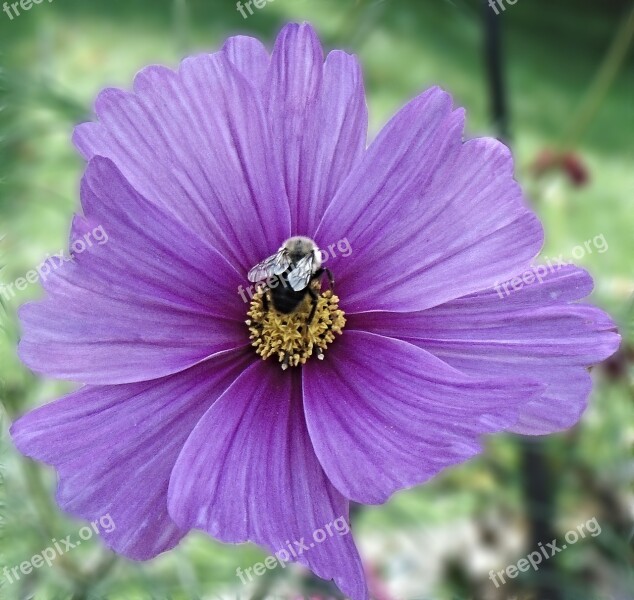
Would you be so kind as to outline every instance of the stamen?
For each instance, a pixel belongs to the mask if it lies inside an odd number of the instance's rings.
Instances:
[[[249,328],[252,345],[264,360],[272,356],[277,356],[283,370],[305,364],[314,352],[319,360],[324,360],[324,352],[335,339],[336,335],[341,335],[346,322],[343,311],[338,306],[339,298],[329,290],[321,294],[319,285],[315,283],[313,288],[318,295],[317,306],[312,321],[308,325],[308,320],[313,302],[308,295],[292,314],[283,314],[276,311],[269,297],[268,310],[264,309],[263,297],[267,290],[256,292],[251,302],[247,324]]]

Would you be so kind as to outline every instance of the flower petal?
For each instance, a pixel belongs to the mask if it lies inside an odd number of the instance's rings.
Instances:
[[[422,483],[446,467],[465,461],[480,452],[480,434],[503,430],[516,423],[519,407],[540,393],[542,387],[525,378],[508,382],[485,378],[470,377],[452,368],[427,352],[405,342],[364,332],[346,330],[343,336],[327,351],[324,362],[310,361],[304,366],[304,391],[306,419],[315,450],[326,473],[337,489],[351,500],[368,504],[383,503],[395,491]]]
[[[452,112],[451,96],[434,87],[409,103],[387,125],[366,153],[360,164],[344,183],[326,212],[315,237],[321,245],[347,238],[352,248],[352,258],[337,256],[328,265],[335,273],[341,298],[347,312],[382,310],[405,312],[423,309],[491,286],[498,279],[509,278],[526,268],[539,251],[543,237],[540,222],[524,205],[520,188],[514,180],[512,159],[509,150],[497,141],[484,138],[461,142],[464,115],[462,110]]]
[[[287,194],[290,201],[293,233],[312,236],[324,212],[342,183],[360,159],[365,149],[368,120],[361,69],[356,58],[340,51],[330,53],[324,65],[322,48],[316,33],[309,24],[289,24],[281,32],[276,41],[266,85],[268,114],[275,139],[282,153],[282,167]]]
[[[351,315],[347,327],[402,339],[428,351],[459,370],[476,377],[502,377],[511,382],[520,377],[530,377],[546,385],[545,393],[522,408],[520,419],[510,430],[526,434],[545,434],[569,428],[577,422],[585,407],[591,388],[591,380],[587,367],[605,360],[618,349],[620,339],[610,318],[601,310],[592,306],[568,303],[586,297],[592,290],[592,280],[586,272],[573,266],[540,267],[526,273],[525,279],[531,283],[515,282],[516,292],[503,283],[498,288],[475,294],[417,313],[371,313]]]
[[[313,543],[314,532],[341,517],[348,521],[348,502],[330,484],[315,455],[304,421],[299,373],[284,372],[276,366],[260,361],[245,371],[201,420],[186,443],[173,471],[169,489],[169,509],[173,519],[183,528],[200,528],[222,541],[232,543],[252,541],[275,553],[288,548],[289,543],[305,541],[313,546],[297,557],[297,561],[307,566],[320,577],[334,580],[344,593],[356,600],[368,598],[362,566],[351,535],[328,535],[322,543]]]
[[[20,354],[24,362],[35,371],[59,378],[94,384],[128,383],[164,376],[186,368],[217,353],[248,344],[248,337],[243,322],[245,306],[237,292],[241,277],[218,252],[161,209],[145,200],[131,187],[108,159],[97,157],[91,161],[82,184],[82,199],[87,219],[75,219],[74,236],[98,226],[107,235],[99,237],[108,243],[93,245],[62,266],[50,262],[51,273],[45,285],[48,293],[44,300],[23,306],[20,312],[24,332],[20,346]]]
[[[60,481],[57,498],[62,510],[91,521],[110,515],[114,526],[111,531],[100,529],[107,546],[132,559],[147,559],[176,545],[186,532],[173,522],[167,511],[167,491],[170,474],[182,446],[199,419],[253,358],[251,352],[235,351],[178,374],[157,381],[105,387],[86,387],[66,397],[32,411],[14,423],[11,429],[13,440],[23,454],[54,466],[58,470]]]
[[[261,89],[264,83],[270,61],[270,57],[264,45],[257,39],[252,37],[239,35],[229,38],[225,43],[222,49],[225,53],[227,57],[246,79],[252,83],[257,89]]]
[[[171,213],[218,249],[245,275],[249,268],[273,252],[290,234],[290,219],[280,171],[271,160],[275,155],[260,93],[235,67],[224,52],[185,59],[177,73],[162,67],[147,67],[135,79],[134,94],[115,89],[103,90],[95,104],[100,122],[81,125],[75,131],[74,142],[87,160],[98,154],[112,159],[127,179],[142,195]]]

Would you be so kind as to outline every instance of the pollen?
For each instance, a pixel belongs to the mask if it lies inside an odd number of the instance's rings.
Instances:
[[[329,290],[321,294],[318,287],[314,290],[318,293],[317,307],[312,321],[308,323],[313,301],[308,295],[292,314],[283,314],[275,310],[270,300],[266,311],[263,299],[266,290],[261,290],[254,295],[251,303],[247,321],[253,346],[258,354],[265,360],[275,356],[281,364],[282,369],[286,370],[289,366],[294,367],[305,364],[311,356],[316,355],[318,359],[323,360],[325,350],[335,339],[337,335],[341,335],[346,322],[344,313],[338,306],[339,298]]]

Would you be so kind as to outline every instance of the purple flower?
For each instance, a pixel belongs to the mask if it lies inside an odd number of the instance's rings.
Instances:
[[[592,292],[592,278],[575,266],[532,267],[544,239],[538,218],[524,204],[507,147],[491,138],[463,140],[464,114],[440,88],[430,89],[402,108],[366,150],[367,112],[360,69],[356,58],[336,50],[324,60],[318,37],[309,25],[287,25],[279,35],[271,57],[259,41],[246,37],[231,37],[219,53],[186,58],[178,72],[152,65],[135,78],[133,93],[107,88],[96,101],[99,122],[79,125],[73,141],[89,163],[81,187],[83,214],[74,219],[70,242],[103,225],[109,241],[80,254],[47,280],[44,300],[22,307],[21,359],[37,373],[86,384],[79,391],[23,416],[11,430],[22,453],[55,466],[59,473],[58,503],[64,510],[91,521],[109,513],[117,528],[103,537],[117,553],[144,560],[173,547],[193,527],[227,543],[252,541],[278,553],[295,542],[314,540],[314,532],[348,514],[349,502],[384,503],[395,491],[422,483],[444,469],[477,455],[482,434],[500,431],[543,434],[569,428],[580,418],[592,385],[587,367],[610,356],[620,343],[611,320],[599,309],[575,302]],[[299,310],[285,317],[268,305],[261,290],[250,305],[241,299],[249,270],[295,235],[308,236],[329,253],[327,265],[336,278],[336,297],[315,281],[316,317],[306,318],[313,301],[307,293]],[[368,597],[362,565],[351,535],[336,533],[302,552],[297,560],[356,600]],[[352,252],[335,252],[344,239]],[[290,369],[279,367],[290,356]]]

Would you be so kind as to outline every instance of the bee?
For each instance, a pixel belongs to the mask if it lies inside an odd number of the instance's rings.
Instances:
[[[320,251],[314,241],[307,237],[298,236],[287,239],[277,252],[253,267],[248,274],[249,281],[256,283],[266,280],[273,306],[279,313],[290,314],[295,311],[307,295],[311,298],[312,304],[311,311],[308,318],[307,325],[311,323],[317,307],[318,295],[311,285],[315,281],[327,273],[330,289],[334,289],[334,279],[331,271],[321,266]],[[264,309],[268,311],[268,299],[266,291],[263,297]]]

